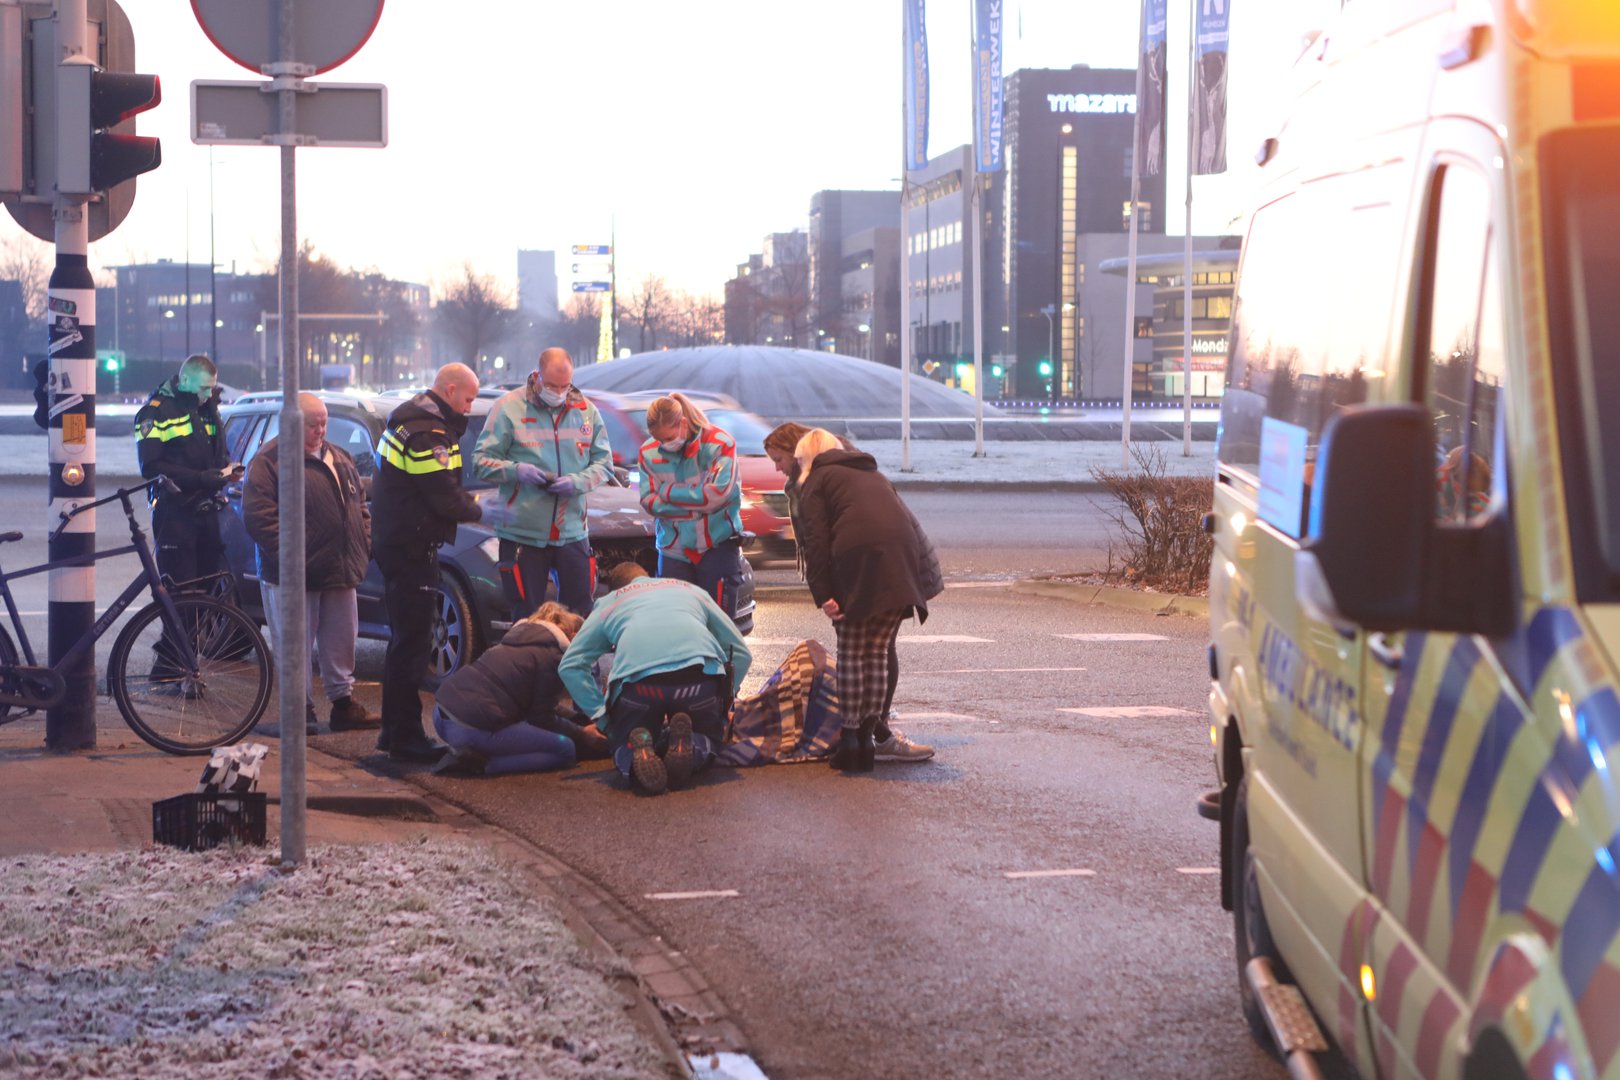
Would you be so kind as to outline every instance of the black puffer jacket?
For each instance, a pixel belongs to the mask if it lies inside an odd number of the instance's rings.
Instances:
[[[478,521],[482,512],[475,498],[464,490],[459,442],[468,424],[467,417],[454,412],[438,395],[428,390],[399,405],[390,416],[377,448],[378,469],[373,486],[373,535],[375,548],[401,548],[449,543],[455,539],[457,523]]]
[[[491,733],[521,722],[531,722],[544,727],[553,727],[558,700],[565,692],[557,669],[569,640],[549,623],[523,622],[511,627],[500,643],[482,654],[474,663],[451,674],[438,689],[435,702],[462,724]]]
[[[859,621],[885,611],[915,609],[920,619],[927,619],[926,602],[943,591],[944,583],[935,550],[914,516],[868,453],[831,449],[814,458],[808,478],[800,481],[798,528],[807,584],[818,606],[834,598],[846,618]]]
[[[305,454],[305,517],[306,591],[357,587],[364,577],[370,557],[370,511],[355,463],[348,453],[323,441],[320,453],[332,455],[331,469],[319,458]],[[243,492],[242,505],[244,527],[257,546],[260,578],[273,586],[279,583],[280,502],[279,497],[279,437],[268,442],[252,460]]]
[[[180,490],[169,497],[187,508],[212,508],[225,481],[219,470],[230,462],[215,394],[201,400],[196,393],[180,391],[176,375],[160,386],[135,416],[137,453],[142,477],[149,480],[166,475]],[[165,495],[155,492],[153,501],[162,501]]]

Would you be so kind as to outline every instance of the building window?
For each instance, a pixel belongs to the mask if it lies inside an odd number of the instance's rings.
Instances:
[[[1072,300],[1077,294],[1079,282],[1078,239],[1078,153],[1076,146],[1061,146],[1059,197],[1059,255],[1057,304],[1060,312],[1057,343],[1059,360],[1058,389],[1060,396],[1077,396],[1076,378],[1078,316]]]
[[[1232,313],[1232,300],[1231,295],[1212,295],[1207,298],[1207,317],[1211,319],[1221,319],[1230,320]]]
[[[1150,339],[1154,337],[1153,326],[1153,321],[1151,317],[1138,317],[1136,321],[1136,328],[1135,337],[1139,339]]]

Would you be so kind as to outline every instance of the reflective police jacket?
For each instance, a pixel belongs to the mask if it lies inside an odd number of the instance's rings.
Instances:
[[[166,475],[181,491],[174,497],[182,507],[217,509],[215,497],[225,481],[219,470],[230,462],[216,402],[212,395],[204,401],[197,394],[179,390],[177,375],[160,386],[135,416],[138,458],[142,477],[149,480]],[[153,497],[154,504],[163,502],[165,497],[160,492]]]
[[[457,523],[477,521],[481,516],[480,506],[462,487],[462,464],[459,443],[468,419],[456,413],[435,394],[427,390],[394,409],[376,446],[377,472],[372,491],[372,550],[421,544],[433,545],[454,541]]]

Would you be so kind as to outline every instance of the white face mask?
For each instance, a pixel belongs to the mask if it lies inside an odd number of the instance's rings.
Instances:
[[[561,406],[567,401],[567,392],[559,392],[547,387],[542,387],[539,392],[539,398],[546,406],[554,408]]]
[[[685,437],[659,443],[661,449],[670,454],[677,454],[682,452],[686,447],[689,440]]]

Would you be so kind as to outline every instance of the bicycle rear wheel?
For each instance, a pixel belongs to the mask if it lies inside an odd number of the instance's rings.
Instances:
[[[4,628],[0,626],[0,690],[12,695],[21,694],[22,684],[15,671],[19,662],[19,655],[10,635]],[[0,724],[7,723],[31,711],[18,706],[0,704]]]
[[[169,626],[162,606],[154,602],[136,613],[120,632],[108,659],[108,684],[116,704],[131,729],[150,745],[173,754],[199,754],[237,741],[257,723],[270,700],[271,664],[268,650],[254,623],[237,608],[202,594],[188,594],[174,598],[179,625]],[[191,645],[198,667],[187,671],[177,644],[182,635]]]

